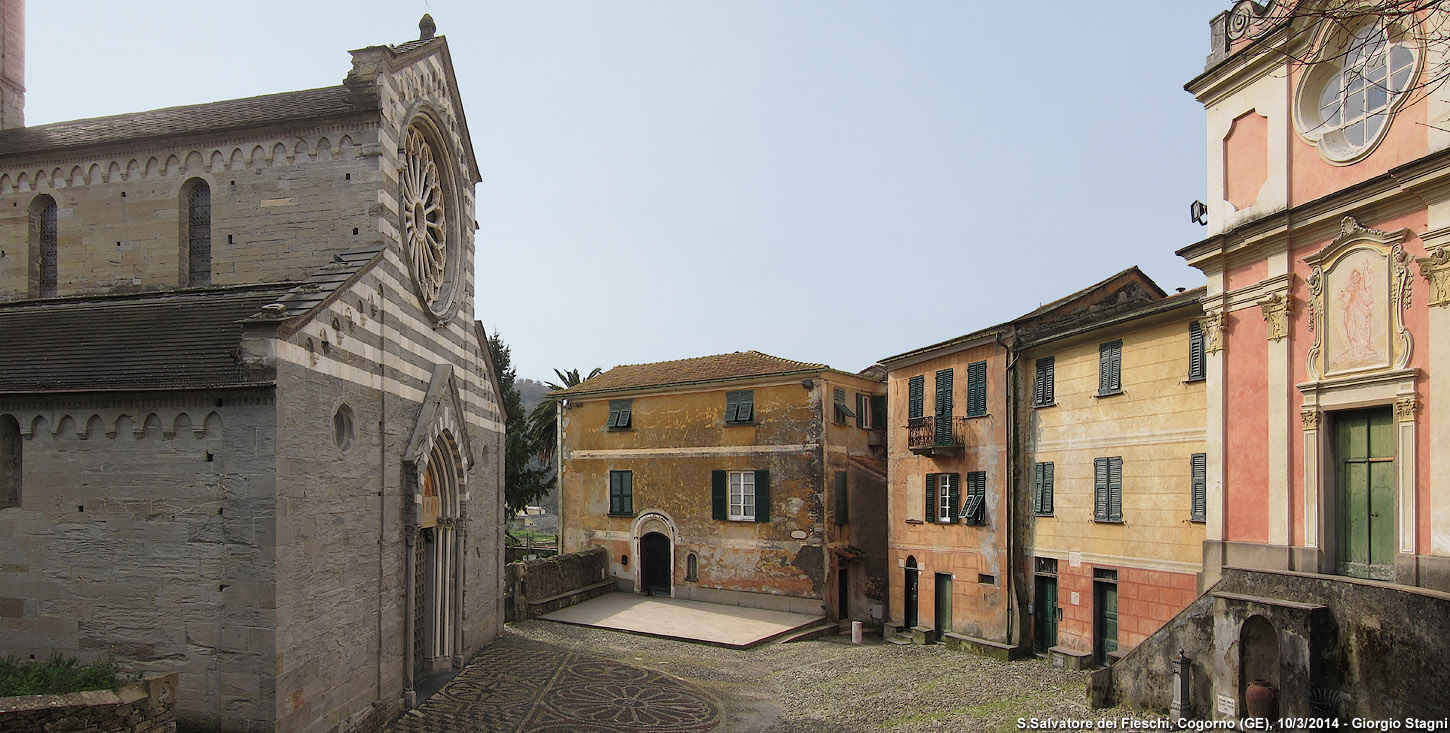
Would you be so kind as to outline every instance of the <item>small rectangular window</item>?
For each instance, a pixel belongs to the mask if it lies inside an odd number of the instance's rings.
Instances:
[[[756,516],[755,471],[729,471],[728,476],[728,519],[738,521],[755,521]]]
[[[1197,320],[1189,322],[1189,368],[1188,381],[1194,381],[1205,379],[1205,346],[1204,335],[1201,324]]]
[[[1206,522],[1206,453],[1197,453],[1191,455],[1191,511],[1190,520],[1196,522]]]
[[[725,422],[733,424],[745,424],[753,421],[753,390],[740,390],[738,391],[727,391],[726,397]]]
[[[1037,574],[1050,575],[1056,575],[1058,566],[1056,558],[1035,557],[1035,571]]]
[[[1050,356],[1036,359],[1036,372],[1034,382],[1033,401],[1034,407],[1043,407],[1055,404],[1055,357]]]
[[[993,586],[997,585],[997,581],[995,575],[985,574],[979,574],[977,582],[981,585],[986,585]]]
[[[610,400],[610,409],[606,425],[610,429],[627,429],[631,427],[632,407],[632,399]]]
[[[985,503],[986,473],[981,470],[967,473],[966,501],[961,512],[961,518],[964,523],[971,525],[982,525],[986,523]]]
[[[1121,393],[1121,364],[1122,342],[1118,340],[1100,345],[1100,366],[1099,395],[1108,395]]]
[[[624,471],[610,470],[609,475],[609,490],[610,502],[609,515],[633,515],[632,500],[632,471]]]
[[[860,428],[869,428],[871,425],[871,404],[868,396],[861,393],[855,393],[856,405],[856,425]]]
[[[1095,488],[1094,517],[1096,521],[1111,522],[1122,522],[1122,457],[1104,457],[1094,459],[1094,484]]]
[[[909,418],[921,418],[924,414],[924,375],[919,375],[910,378],[908,388]]]
[[[959,499],[959,474],[953,473],[926,474],[926,521],[945,524],[957,523],[957,510]]]
[[[839,525],[849,523],[849,507],[848,476],[846,471],[836,471],[835,476],[834,495],[835,523]]]
[[[967,416],[971,417],[987,415],[987,361],[980,361],[968,365],[967,406]]]
[[[1053,514],[1054,466],[1053,462],[1039,462],[1034,465],[1034,514],[1038,516],[1049,516]]]

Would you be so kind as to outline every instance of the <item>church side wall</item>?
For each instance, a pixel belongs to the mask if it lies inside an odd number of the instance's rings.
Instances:
[[[235,729],[270,725],[273,703],[273,636],[275,627],[273,461],[275,407],[270,390],[135,396],[0,398],[0,415],[13,415],[22,428],[20,506],[0,510],[0,652],[42,659],[55,652],[88,660],[112,654],[128,673],[179,673],[178,719]]]
[[[210,186],[212,285],[231,285],[300,279],[329,262],[332,254],[356,246],[376,230],[378,166],[375,127],[357,123],[295,130],[277,127],[247,136],[50,157],[0,159],[0,291],[0,300],[28,298],[30,276],[30,207],[39,195],[52,196],[57,206],[57,295],[65,296],[187,287],[187,200],[192,180],[201,179]]]

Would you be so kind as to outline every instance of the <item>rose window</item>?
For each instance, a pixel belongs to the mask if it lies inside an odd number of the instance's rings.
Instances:
[[[409,128],[406,139],[404,164],[400,174],[401,203],[405,245],[413,275],[423,301],[434,310],[444,286],[447,267],[447,245],[444,194],[439,170],[429,144],[418,129]]]
[[[1390,27],[1371,24],[1362,26],[1337,43],[1328,43],[1326,55],[1308,71],[1298,89],[1295,110],[1299,132],[1306,140],[1318,146],[1325,159],[1338,164],[1352,163],[1368,155],[1383,137],[1392,115],[1408,98],[1420,56],[1403,34]]]

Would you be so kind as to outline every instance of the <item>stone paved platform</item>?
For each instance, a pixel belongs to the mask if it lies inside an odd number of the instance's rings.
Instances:
[[[492,733],[624,733],[628,731],[679,731],[684,733],[714,731],[722,721],[721,705],[697,686],[661,672],[527,640],[509,639],[507,643],[497,642],[481,650],[449,684],[417,708],[404,714],[387,729],[387,733],[436,733],[442,731],[486,731]]]
[[[609,593],[570,607],[541,616],[544,620],[602,628],[652,636],[698,642],[733,648],[748,648],[798,629],[804,629],[822,621],[825,617],[626,593]]]

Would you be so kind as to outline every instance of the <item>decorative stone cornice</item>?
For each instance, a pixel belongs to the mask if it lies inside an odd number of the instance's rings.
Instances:
[[[1226,319],[1222,309],[1207,312],[1199,321],[1205,340],[1205,352],[1211,354],[1223,350],[1226,345],[1225,337],[1226,333]]]
[[[1312,430],[1318,430],[1320,422],[1320,412],[1314,408],[1304,408],[1301,412],[1301,418],[1303,425],[1303,429],[1307,431]]]
[[[1286,337],[1289,329],[1289,321],[1292,314],[1292,299],[1282,292],[1274,292],[1261,299],[1259,304],[1266,323],[1266,335],[1269,340],[1278,341]]]
[[[1417,408],[1417,399],[1412,395],[1406,395],[1397,398],[1395,404],[1395,411],[1396,419],[1401,422],[1410,422],[1414,421]]]
[[[1442,307],[1450,305],[1450,247],[1440,247],[1429,250],[1426,257],[1416,259],[1421,276],[1427,281],[1429,293],[1428,305]]]

